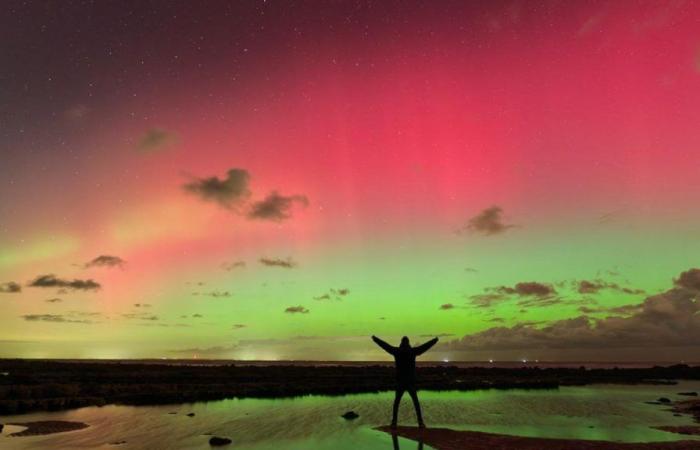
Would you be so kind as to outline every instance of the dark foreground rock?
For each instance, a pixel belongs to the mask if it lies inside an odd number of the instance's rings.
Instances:
[[[210,438],[209,442],[210,446],[223,446],[231,444],[232,440],[228,438],[214,436],[214,437]]]
[[[309,395],[342,395],[393,390],[395,382],[394,367],[387,365],[348,364],[342,365],[286,365],[206,364],[196,365],[189,361],[172,364],[147,362],[100,361],[0,360],[0,372],[9,374],[0,378],[0,416],[35,411],[52,411],[109,404],[142,405],[177,404],[233,398],[276,398]],[[613,384],[673,384],[677,379],[700,380],[700,368],[683,365],[637,369],[542,368],[534,367],[511,368],[477,367],[461,368],[444,364],[417,367],[418,388],[422,390],[527,389],[555,389],[560,386],[583,385],[598,383]]]
[[[347,420],[353,420],[358,418],[359,416],[360,415],[353,411],[349,411],[340,416]]]
[[[681,392],[677,394],[680,396],[688,396],[697,397],[698,395],[698,393],[696,392]]]
[[[10,436],[16,437],[44,435],[72,431],[83,429],[89,427],[89,425],[81,422],[57,421],[37,421],[33,422],[18,422],[9,424],[28,428],[20,432],[10,434]]]
[[[503,450],[507,449],[530,450],[698,450],[698,441],[689,440],[685,441],[650,443],[623,443],[615,442],[521,437],[469,431],[459,431],[441,428],[429,428],[423,429],[412,427],[400,427],[393,429],[381,426],[378,430],[426,444],[438,450]]]

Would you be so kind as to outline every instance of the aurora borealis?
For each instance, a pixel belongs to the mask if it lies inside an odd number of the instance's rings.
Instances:
[[[7,2],[0,17],[0,275],[0,357],[57,358],[196,358],[370,360],[385,358],[367,337],[374,334],[394,343],[404,334],[419,342],[438,334],[442,340],[425,359],[686,360],[697,354],[700,340],[700,176],[700,3],[679,1],[279,2],[273,0],[236,2]]]

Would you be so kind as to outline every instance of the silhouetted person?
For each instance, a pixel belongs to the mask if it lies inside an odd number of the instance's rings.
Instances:
[[[398,409],[402,396],[406,390],[411,396],[415,409],[419,427],[425,427],[422,417],[421,411],[416,389],[416,378],[415,363],[416,357],[422,354],[432,347],[438,341],[437,337],[417,347],[411,347],[408,337],[404,336],[399,347],[392,346],[375,336],[372,336],[373,341],[388,353],[394,356],[395,360],[397,387],[394,401],[391,427],[395,428],[397,424],[397,419]]]

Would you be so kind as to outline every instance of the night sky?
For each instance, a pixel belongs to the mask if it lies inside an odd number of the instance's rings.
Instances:
[[[374,333],[395,344],[403,334],[420,343],[438,334],[442,340],[424,360],[692,360],[700,348],[700,69],[700,2],[684,1],[366,1],[138,1],[11,1],[2,2],[0,31],[0,357],[63,358],[205,358],[373,360],[387,357],[367,337]]]

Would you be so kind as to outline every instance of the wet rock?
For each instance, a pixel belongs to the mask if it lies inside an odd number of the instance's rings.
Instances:
[[[210,446],[223,446],[228,445],[232,443],[231,439],[223,437],[213,436],[215,437],[210,438],[209,442]]]
[[[195,413],[188,413],[187,416],[190,417],[194,417],[195,415]]]
[[[698,395],[698,393],[696,392],[681,392],[677,394],[681,396],[690,396],[697,397]]]
[[[657,399],[658,402],[663,404],[667,404],[671,403],[671,401],[670,399],[665,397],[660,397],[662,398]]]
[[[347,420],[353,420],[359,417],[359,416],[360,415],[353,411],[349,411],[340,416]]]

